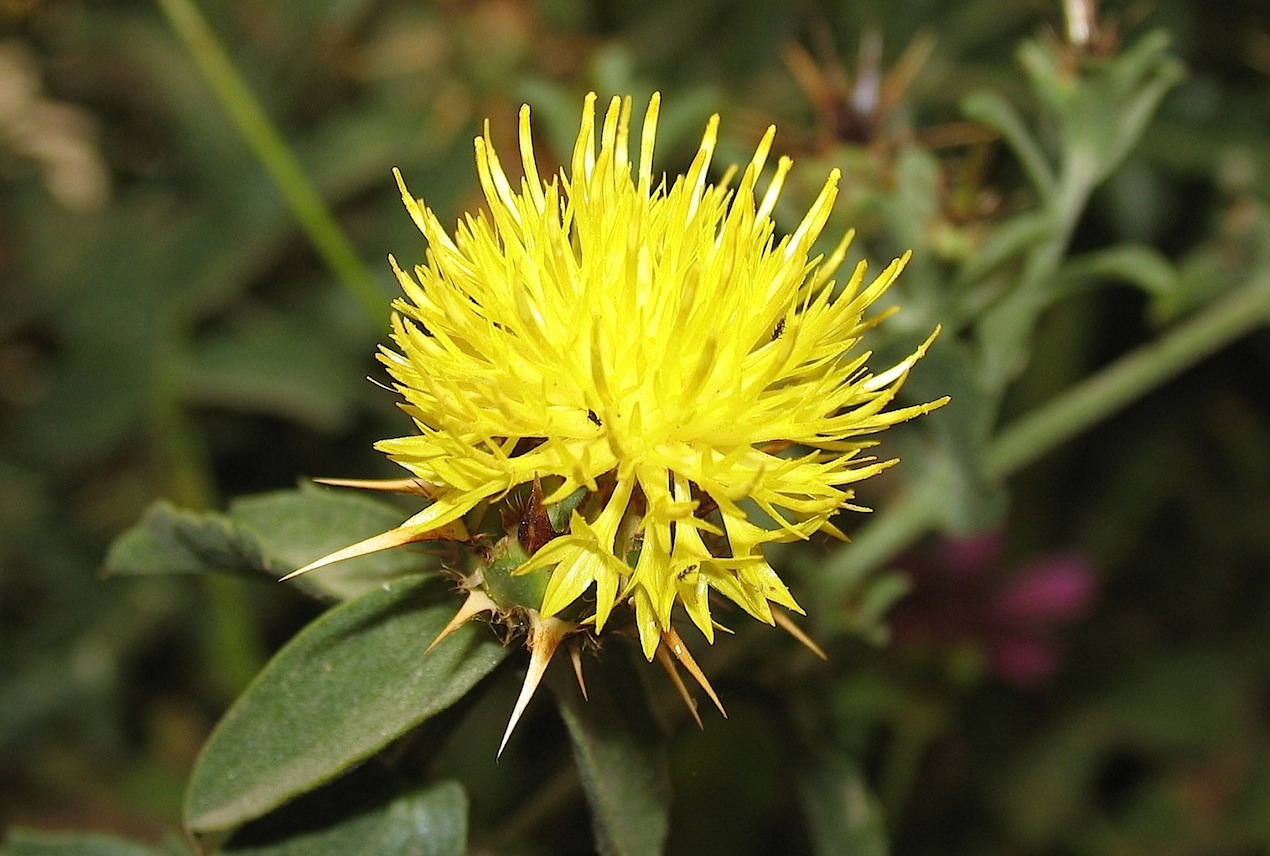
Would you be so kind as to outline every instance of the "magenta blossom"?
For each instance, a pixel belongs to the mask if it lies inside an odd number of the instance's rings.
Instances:
[[[913,578],[913,591],[891,614],[898,647],[945,651],[970,647],[981,655],[988,672],[1019,687],[1035,688],[1050,678],[1059,668],[1062,648],[1058,630],[1087,614],[1096,592],[1092,563],[1076,552],[1042,556],[1014,568],[1002,568],[1000,561],[1004,539],[1002,533],[994,531],[968,538],[940,540],[933,548],[904,555],[896,564]]]

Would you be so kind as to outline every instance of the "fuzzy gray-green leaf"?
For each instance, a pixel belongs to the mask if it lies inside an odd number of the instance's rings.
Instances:
[[[463,697],[506,656],[506,650],[483,625],[463,627],[425,656],[424,651],[453,615],[457,606],[432,579],[413,577],[394,582],[331,609],[299,633],[270,662],[219,723],[197,761],[186,797],[186,826],[195,833],[231,829],[268,812],[330,780]]]
[[[662,738],[653,719],[638,676],[621,650],[612,650],[588,680],[589,700],[583,700],[576,686],[561,686],[557,676],[553,686],[573,745],[575,760],[592,815],[597,849],[604,856],[654,856],[663,852],[669,824],[669,776]]]
[[[188,511],[161,500],[152,505],[140,523],[120,536],[112,546],[104,565],[108,575],[144,575],[222,573],[264,580],[276,579],[334,550],[395,527],[406,513],[385,502],[354,492],[304,486],[297,489],[278,491],[243,498],[232,504],[228,513]],[[341,600],[357,596],[389,580],[430,569],[436,560],[423,552],[402,549],[352,559],[298,578],[292,584],[316,597],[327,600]]]
[[[381,793],[385,787],[364,780],[371,777],[352,775],[246,827],[221,851],[226,856],[464,856],[467,850],[467,796],[462,786],[452,780],[420,790],[395,796]]]

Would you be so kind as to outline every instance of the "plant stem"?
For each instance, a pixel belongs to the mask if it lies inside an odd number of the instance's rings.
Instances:
[[[1139,348],[1002,430],[986,452],[983,474],[998,480],[1009,476],[1086,429],[1104,419],[1203,358],[1270,321],[1270,274],[1246,284],[1160,339]]]
[[[983,351],[983,382],[998,406],[1008,387],[1025,367],[1029,343],[1034,335],[1040,315],[1051,302],[1054,277],[1068,249],[1077,224],[1097,183],[1095,179],[1097,163],[1073,152],[1065,161],[1053,192],[1047,197],[1048,213],[1055,225],[1054,234],[1029,252],[1024,261],[1015,287],[981,323],[980,346]]]
[[[839,549],[822,567],[817,575],[823,582],[825,599],[837,599],[859,584],[866,575],[923,535],[940,514],[948,494],[948,482],[946,469],[931,469],[883,512],[873,517],[854,535],[848,549]]]
[[[295,155],[219,42],[193,0],[158,0],[158,4],[243,137],[282,194],[302,228],[325,263],[374,324],[383,326],[387,316],[387,299],[366,268],[346,232],[342,229],[300,165]]]
[[[1000,431],[984,455],[982,474],[991,481],[1004,479],[1151,391],[1162,383],[1239,338],[1270,322],[1270,274],[1266,274],[1239,288],[1165,336],[1125,356]],[[947,484],[934,473],[853,535],[852,549],[842,550],[821,569],[827,596],[839,595],[934,526],[939,519]]]
[[[183,507],[204,511],[217,503],[215,484],[203,439],[189,419],[180,398],[180,372],[171,369],[185,362],[172,345],[172,336],[159,364],[166,368],[155,388],[150,407],[150,424],[156,451],[166,483],[163,493]],[[200,578],[206,605],[203,611],[205,659],[209,675],[226,702],[235,697],[259,671],[267,660],[267,648],[255,621],[245,581],[204,574]]]

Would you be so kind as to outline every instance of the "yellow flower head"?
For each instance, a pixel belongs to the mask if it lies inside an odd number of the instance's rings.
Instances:
[[[652,659],[679,603],[706,638],[712,640],[711,590],[765,623],[774,622],[770,603],[802,611],[763,555],[763,545],[837,532],[829,520],[852,500],[852,485],[891,464],[860,455],[874,433],[943,403],[887,410],[908,372],[930,343],[887,371],[871,374],[858,339],[881,318],[864,314],[897,277],[906,259],[895,260],[869,284],[862,263],[844,285],[831,279],[844,257],[849,234],[827,258],[810,255],[834,204],[839,176],[835,169],[796,230],[778,238],[771,215],[792,161],[781,157],[761,193],[758,187],[776,129],[770,127],[736,184],[708,181],[719,117],[711,118],[688,173],[669,182],[652,169],[660,97],[653,95],[641,127],[638,162],[628,159],[631,101],[614,98],[598,127],[594,94],[587,97],[571,162],[554,177],[539,177],[527,106],[520,112],[519,141],[524,178],[514,185],[494,152],[488,127],[475,142],[476,162],[488,210],[464,217],[453,236],[401,183],[405,205],[429,244],[425,263],[407,273],[391,261],[406,296],[395,301],[391,348],[381,355],[419,432],[377,445],[425,486],[433,502],[395,531],[327,558],[331,560],[411,540],[457,535],[468,513],[522,485],[542,485],[546,507],[584,492],[587,497],[515,573],[549,572],[537,617],[550,618],[578,603],[598,634],[618,604],[632,605],[644,654]]]

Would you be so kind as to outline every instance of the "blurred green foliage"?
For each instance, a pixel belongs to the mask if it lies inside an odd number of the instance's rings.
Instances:
[[[343,269],[279,178],[257,160],[159,4],[0,1],[0,808],[10,855],[189,853],[183,823],[226,852],[345,853],[353,840],[377,852],[650,852],[665,829],[670,853],[1255,854],[1270,848],[1270,525],[1270,29],[1260,1],[1104,3],[1086,43],[1072,45],[1060,4],[966,0],[886,3],[544,0],[202,2],[201,10],[293,161],[361,260]],[[560,717],[540,700],[496,767],[493,756],[524,662],[484,640],[456,659],[462,691],[434,710],[403,702],[369,742],[351,745],[346,712],[323,705],[322,668],[347,668],[370,687],[413,669],[443,610],[397,611],[400,597],[450,602],[435,583],[397,576],[431,571],[427,556],[394,553],[286,588],[269,579],[402,518],[395,505],[294,485],[310,475],[395,475],[369,445],[406,427],[389,394],[364,380],[383,332],[363,289],[395,294],[384,256],[423,252],[389,176],[395,165],[448,223],[480,202],[469,144],[484,118],[508,148],[520,102],[531,102],[545,152],[567,153],[585,91],[646,96],[663,91],[659,163],[680,170],[710,112],[722,113],[721,161],[745,160],[766,123],[797,162],[777,215],[788,226],[836,165],[845,174],[834,223],[859,230],[852,254],[875,262],[915,251],[893,299],[904,308],[874,347],[885,358],[905,353],[936,323],[945,331],[906,388],[915,401],[951,394],[954,403],[883,444],[904,462],[861,493],[877,514],[844,522],[855,544],[788,548],[779,558],[830,661],[817,663],[792,641],[750,626],[699,655],[731,713],[695,732],[668,686],[606,648],[590,708],[560,687]],[[1024,689],[1002,680],[990,661],[1000,618],[985,606],[1029,559],[1071,550],[1097,571],[1097,600],[1048,638],[1059,671]],[[251,741],[326,767],[277,777],[275,792],[226,819],[207,821],[215,776],[252,771]],[[1006,545],[969,599],[926,599],[942,547],[987,529],[1002,532]],[[400,661],[325,660],[328,630],[370,615]],[[251,708],[296,698],[309,715],[282,737],[233,738]],[[257,673],[258,679],[208,744],[212,727]],[[658,722],[635,721],[647,695]]]

